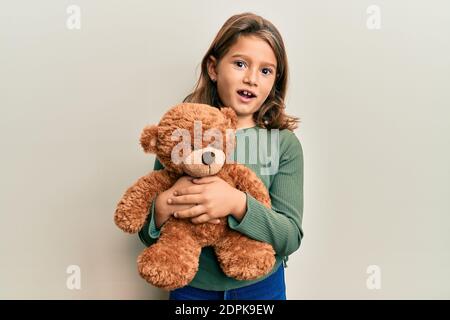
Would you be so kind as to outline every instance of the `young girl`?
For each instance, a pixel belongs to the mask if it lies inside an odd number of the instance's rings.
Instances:
[[[243,163],[255,172],[264,183],[270,193],[272,208],[268,209],[251,196],[232,187],[220,178],[212,176],[195,179],[181,177],[172,188],[162,193],[153,201],[148,221],[139,233],[141,239],[148,247],[158,239],[161,227],[172,214],[179,219],[189,219],[194,223],[217,223],[219,218],[227,216],[229,227],[251,238],[271,244],[276,252],[276,264],[270,274],[252,281],[240,281],[226,276],[221,270],[212,247],[203,248],[200,258],[199,269],[195,277],[189,285],[171,292],[170,299],[174,300],[189,299],[212,300],[233,299],[286,299],[284,268],[287,257],[299,248],[303,234],[301,227],[303,207],[303,154],[300,142],[292,131],[296,127],[298,119],[285,114],[284,100],[287,87],[288,67],[286,54],[281,35],[272,23],[259,16],[249,13],[244,13],[228,19],[218,33],[202,61],[201,75],[193,92],[185,98],[185,102],[205,103],[215,107],[228,106],[235,110],[238,117],[237,141],[256,132],[257,138],[262,131],[266,131],[268,142],[273,134],[278,134],[278,150],[271,150],[278,165],[276,171],[270,174],[261,174],[268,160],[263,158],[256,145],[245,145],[245,154],[256,153],[256,163]],[[164,168],[156,158],[154,170]]]

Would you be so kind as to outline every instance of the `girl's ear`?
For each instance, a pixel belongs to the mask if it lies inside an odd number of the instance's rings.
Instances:
[[[210,55],[207,62],[207,68],[208,74],[211,80],[214,82],[217,80],[217,74],[216,70],[217,64],[217,60],[214,56]]]
[[[235,129],[236,129],[237,123],[237,116],[235,112],[232,108],[228,107],[222,107],[220,110],[229,121],[229,124],[230,128]]]
[[[158,135],[158,126],[156,125],[149,125],[144,128],[141,134],[140,141],[141,145],[146,153],[156,153],[156,147]]]

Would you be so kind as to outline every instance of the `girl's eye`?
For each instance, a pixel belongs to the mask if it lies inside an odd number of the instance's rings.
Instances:
[[[245,67],[245,62],[241,61],[237,60],[239,61],[235,61],[234,63],[237,67],[242,68],[244,65]]]
[[[241,68],[245,67],[246,63],[243,61],[238,60],[233,62],[235,63],[234,64],[239,68]],[[262,72],[265,75],[269,75],[273,73],[272,69],[270,68],[264,68],[263,67]]]
[[[263,68],[262,72],[263,72],[264,75],[269,75],[273,73],[273,71],[269,68]]]

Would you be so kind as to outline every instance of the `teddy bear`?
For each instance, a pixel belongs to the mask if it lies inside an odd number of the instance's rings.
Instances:
[[[128,188],[118,203],[114,217],[116,225],[125,232],[136,233],[142,228],[148,218],[149,208],[158,194],[172,187],[181,176],[202,177],[216,175],[237,189],[248,193],[265,206],[271,208],[271,202],[267,188],[254,172],[245,166],[229,160],[229,156],[237,144],[235,135],[237,120],[236,112],[230,107],[217,108],[205,104],[193,103],[181,103],[169,109],[163,116],[158,125],[148,125],[143,130],[139,139],[145,153],[155,154],[165,168],[161,170],[153,171],[137,180],[132,186]],[[212,246],[215,252],[222,271],[228,276],[240,280],[253,280],[268,274],[273,268],[275,261],[275,252],[270,244],[255,240],[229,228],[226,216],[216,224],[210,223],[194,224],[188,219],[178,219],[172,216],[162,225],[159,239],[140,254],[137,260],[139,274],[152,285],[167,290],[171,290],[185,286],[191,282],[198,270],[199,258],[202,247]],[[214,136],[214,143],[210,143],[204,136]]]

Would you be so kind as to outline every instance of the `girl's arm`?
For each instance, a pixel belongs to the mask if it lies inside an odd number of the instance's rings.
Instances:
[[[228,216],[228,222],[230,227],[235,230],[247,235],[252,238],[269,243],[273,246],[275,251],[281,256],[288,256],[299,248],[303,236],[303,232],[301,227],[303,212],[303,153],[301,145],[295,134],[291,133],[286,137],[283,153],[280,158],[279,169],[274,177],[269,190],[272,203],[272,209],[267,208],[246,192],[246,209],[245,213],[240,221],[231,215]]]
[[[172,198],[172,203],[183,204],[195,202],[199,205],[174,214],[178,218],[188,218],[195,223],[201,223],[213,218],[228,216],[228,223],[231,228],[257,240],[270,243],[279,256],[288,256],[299,248],[303,234],[301,227],[303,208],[303,154],[301,145],[294,133],[286,130],[280,142],[280,154],[278,170],[271,179],[269,190],[272,206],[268,208],[258,201],[248,192],[244,193],[233,187],[219,177],[203,177],[192,181],[199,186],[190,188],[176,190],[177,195]]]
[[[156,213],[156,201],[153,201],[150,207],[149,214],[149,218],[139,232],[139,236],[140,240],[145,244],[143,245],[149,246],[157,241],[160,235],[160,229],[156,227],[155,217]],[[154,171],[163,169],[164,167],[156,157],[154,165]]]
[[[183,188],[193,185],[191,176],[184,176],[179,178],[171,188],[158,194],[155,199],[151,204],[148,214],[149,215],[146,222],[139,232],[139,237],[144,244],[148,246],[156,242],[160,235],[160,229],[165,222],[171,217],[174,211],[191,208],[194,204],[168,204],[167,201],[173,195],[173,191],[177,188]],[[154,172],[165,168],[156,157],[154,165]],[[217,220],[211,220],[210,223],[217,223]]]

